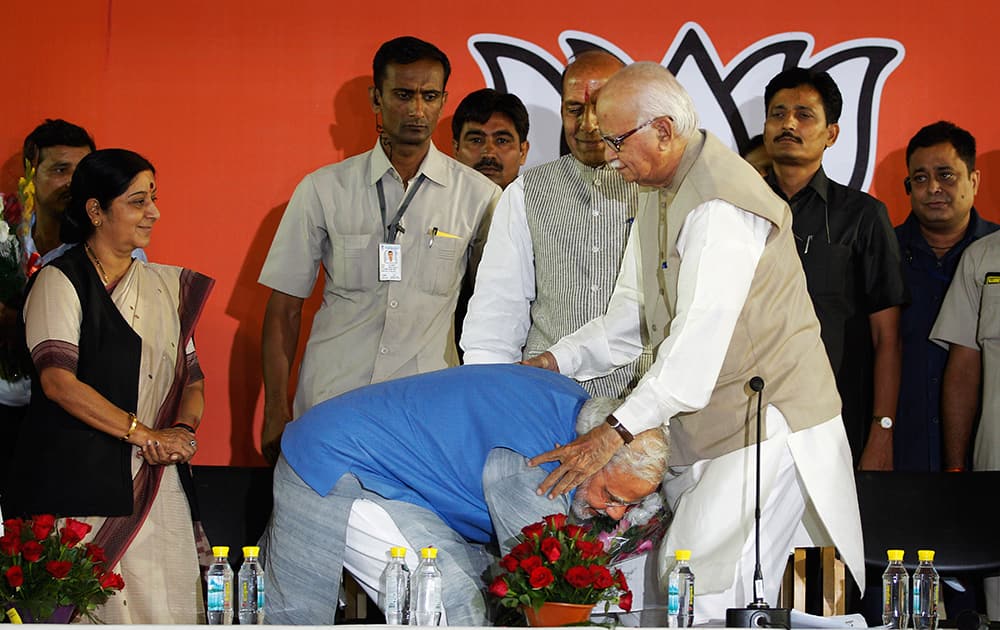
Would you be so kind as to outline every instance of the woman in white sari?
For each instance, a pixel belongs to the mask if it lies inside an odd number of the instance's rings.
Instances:
[[[44,268],[33,279],[24,309],[26,339],[36,371],[29,415],[16,447],[16,508],[23,513],[51,513],[82,518],[94,525],[92,540],[106,549],[108,567],[123,574],[126,589],[96,612],[101,619],[113,624],[197,623],[204,619],[196,534],[184,485],[191,488],[188,462],[198,448],[195,435],[204,407],[203,376],[194,350],[193,329],[214,281],[183,268],[144,263],[131,257],[134,248],[147,248],[158,213],[153,165],[136,153],[115,148],[90,153],[76,168],[61,235],[65,243],[80,243]]]

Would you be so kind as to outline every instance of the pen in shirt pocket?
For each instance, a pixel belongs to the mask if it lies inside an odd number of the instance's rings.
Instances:
[[[440,230],[436,227],[434,227],[428,231],[429,238],[428,247],[432,247],[435,237],[456,239],[461,238],[457,235],[453,234]]]

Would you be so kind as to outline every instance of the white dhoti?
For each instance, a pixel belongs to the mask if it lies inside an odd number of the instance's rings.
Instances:
[[[763,597],[774,607],[787,557],[795,545],[836,546],[860,587],[864,588],[863,542],[851,454],[840,416],[815,427],[792,433],[781,413],[772,405],[766,409],[766,437],[761,444],[760,493],[761,508],[760,551],[764,585]],[[702,460],[682,469],[672,468],[665,485],[665,494],[675,516],[660,551],[661,584],[673,567],[675,549],[691,549],[691,566],[696,578],[695,623],[724,619],[726,608],[746,606],[753,598],[753,576],[756,559],[754,518],[756,485],[756,446],[750,446],[711,460]]]

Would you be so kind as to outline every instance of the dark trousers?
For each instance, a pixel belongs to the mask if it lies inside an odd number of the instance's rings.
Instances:
[[[9,473],[8,468],[11,464],[19,433],[27,412],[27,406],[15,407],[0,405],[0,508],[3,512],[5,518],[16,516],[11,510],[8,500],[8,485]]]

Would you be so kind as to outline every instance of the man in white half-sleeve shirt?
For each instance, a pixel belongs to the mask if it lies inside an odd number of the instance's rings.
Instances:
[[[274,463],[285,424],[319,402],[364,385],[458,365],[453,328],[456,303],[464,274],[476,267],[500,189],[483,175],[436,150],[431,138],[445,102],[450,65],[445,54],[432,44],[412,37],[398,37],[383,44],[375,54],[369,96],[380,135],[373,149],[310,173],[299,185],[288,203],[258,281],[272,289],[263,320],[262,361],[265,401],[262,447],[265,457]],[[325,277],[323,305],[315,315],[299,373],[293,411],[288,404],[290,375],[299,336],[304,299],[311,295],[321,263]]]
[[[689,95],[669,72],[653,62],[631,65],[611,78],[598,95],[597,114],[608,160],[627,180],[651,187],[641,193],[639,210],[609,310],[528,363],[581,379],[603,374],[636,358],[646,342],[656,348],[656,360],[623,405],[602,425],[569,444],[533,458],[532,464],[558,460],[562,463],[540,486],[539,492],[562,493],[574,487],[636,433],[666,422],[674,445],[664,491],[676,515],[661,550],[661,580],[672,567],[675,549],[690,549],[696,581],[695,622],[724,618],[727,607],[743,607],[753,599],[754,543],[754,447],[756,398],[748,383],[754,376],[762,378],[764,415],[761,482],[763,597],[774,604],[788,552],[799,542],[836,545],[861,588],[864,584],[862,540],[851,455],[840,416],[840,399],[794,247],[789,207],[772,193],[754,169],[712,135],[697,128],[697,115]]]
[[[463,328],[461,344],[466,364],[515,362],[538,355],[562,337],[606,311],[638,202],[638,185],[624,181],[616,171],[606,165],[594,107],[594,97],[607,80],[624,66],[620,60],[605,51],[587,51],[577,56],[567,67],[563,77],[561,110],[564,137],[571,153],[523,172],[504,192],[496,211]],[[620,398],[629,392],[652,361],[652,351],[647,351],[636,361],[597,378],[580,382],[592,396]]]

